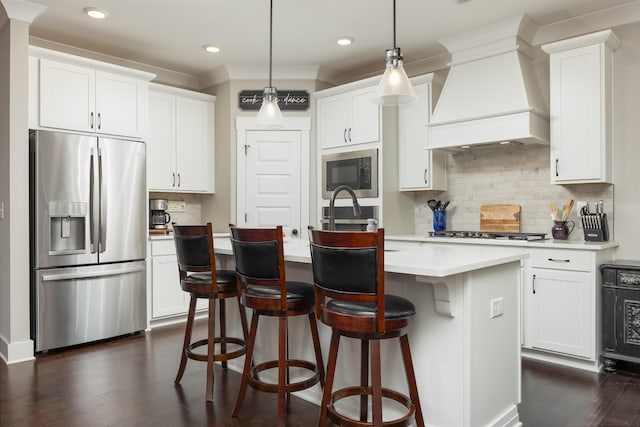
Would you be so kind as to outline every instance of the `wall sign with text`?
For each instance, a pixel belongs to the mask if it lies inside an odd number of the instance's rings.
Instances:
[[[308,92],[301,90],[278,90],[278,104],[282,112],[283,111],[307,111],[310,105]],[[239,109],[246,111],[259,110],[262,104],[263,90],[244,90],[239,93]]]

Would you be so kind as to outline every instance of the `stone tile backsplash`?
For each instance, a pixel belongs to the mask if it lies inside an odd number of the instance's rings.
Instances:
[[[415,233],[424,234],[433,230],[432,211],[425,205],[428,199],[452,200],[448,208],[447,230],[478,230],[480,223],[480,206],[484,204],[519,204],[521,208],[521,232],[546,232],[551,239],[552,221],[550,217],[550,203],[556,202],[559,210],[571,199],[588,201],[592,204],[598,200],[603,200],[608,219],[611,236],[613,236],[613,185],[605,184],[589,184],[555,185],[550,183],[550,153],[548,145],[524,145],[504,146],[447,153],[447,192],[420,192],[415,194]],[[568,219],[576,222],[575,230],[569,235],[569,240],[578,241],[584,240],[582,226],[574,208]]]

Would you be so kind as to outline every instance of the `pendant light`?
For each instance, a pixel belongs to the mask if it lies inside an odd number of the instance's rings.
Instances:
[[[264,88],[261,108],[258,113],[256,123],[258,126],[273,129],[277,129],[284,128],[283,117],[278,105],[277,89],[272,84],[272,49],[273,19],[273,0],[270,0],[270,24],[269,47],[269,80],[268,87]]]
[[[393,48],[386,50],[386,59],[385,57],[386,66],[385,71],[379,84],[373,101],[384,106],[395,106],[410,103],[418,100],[403,66],[403,59],[400,48],[396,46],[396,0],[393,0]]]

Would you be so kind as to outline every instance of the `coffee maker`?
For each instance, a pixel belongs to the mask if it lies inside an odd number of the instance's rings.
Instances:
[[[149,199],[149,228],[152,229],[161,229],[159,230],[167,229],[171,218],[170,214],[166,212],[168,205],[168,199]]]

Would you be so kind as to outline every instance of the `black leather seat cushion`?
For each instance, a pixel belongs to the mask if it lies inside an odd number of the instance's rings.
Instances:
[[[300,299],[307,299],[314,300],[314,289],[312,284],[303,282],[291,281],[287,281],[286,287],[287,289],[287,300]],[[258,297],[269,298],[276,298],[280,296],[280,290],[279,286],[248,285],[246,290],[247,294]]]
[[[211,272],[191,272],[182,283],[188,287],[183,289],[186,291],[190,291],[200,295],[200,297],[207,297],[213,288],[210,287],[211,281]],[[236,288],[236,272],[231,270],[217,270],[216,273],[218,289],[221,292],[228,292],[231,290]]]
[[[351,302],[334,300],[330,300],[327,304],[327,308],[333,311],[353,316],[372,317],[376,316],[376,307],[375,303],[365,302]],[[409,317],[415,315],[415,308],[414,304],[405,298],[393,295],[385,295],[385,319],[396,319]]]

